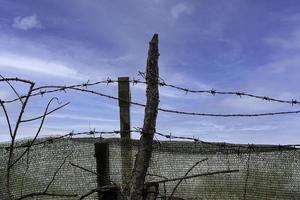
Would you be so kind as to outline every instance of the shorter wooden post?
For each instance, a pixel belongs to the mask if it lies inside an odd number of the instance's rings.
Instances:
[[[99,174],[99,176],[97,178],[98,187],[109,185],[110,185],[110,181],[109,158],[109,144],[107,143],[95,143],[95,153],[97,168],[97,174]],[[120,199],[120,196],[119,191],[109,191],[105,192],[98,192],[98,199],[101,200],[116,200]]]
[[[145,190],[144,199],[147,200],[156,200],[159,193],[159,184],[153,183],[155,184],[147,184]]]
[[[109,144],[107,143],[95,143],[95,155],[97,167],[97,174],[99,174],[99,176],[97,178],[98,187],[104,186],[110,184],[109,179]],[[101,195],[99,192],[99,200]]]

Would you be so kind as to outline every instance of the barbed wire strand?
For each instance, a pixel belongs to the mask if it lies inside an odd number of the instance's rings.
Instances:
[[[268,147],[272,149],[276,148],[277,149],[282,150],[287,149],[289,150],[294,149],[298,149],[299,146],[300,148],[300,144],[278,145],[265,145],[243,144],[237,144],[221,142],[207,142],[195,137],[177,136],[173,134],[169,133],[164,133],[155,131],[155,135],[160,136],[171,141],[178,141],[183,140],[187,142],[190,142],[199,143],[208,145],[215,146],[222,148],[231,147],[236,147],[246,149],[252,149],[256,146],[261,147]],[[91,130],[93,131],[76,132],[72,131],[66,134],[59,136],[46,138],[39,142],[31,143],[31,141],[25,142],[25,143],[18,146],[14,146],[14,148],[28,148],[28,146],[33,146],[51,144],[62,139],[68,138],[70,139],[77,138],[81,138],[77,136],[86,136],[91,137],[89,136],[99,135],[99,138],[103,140],[102,135],[120,135],[121,131],[117,130],[109,131],[99,131]],[[138,133],[143,134],[143,132],[142,128],[137,127],[133,127],[135,128],[129,131],[124,131],[127,133]],[[0,149],[4,149],[8,150],[10,146],[0,146]],[[156,143],[161,144],[161,141],[155,141]]]
[[[167,83],[161,78],[160,77],[159,86],[164,87],[168,87],[174,89],[179,90],[185,93],[185,94],[192,93],[205,93],[210,94],[214,96],[219,95],[232,95],[240,97],[244,96],[259,99],[270,102],[285,103],[293,105],[300,104],[300,101],[296,100],[297,99],[285,100],[267,96],[265,95],[258,95],[245,92],[231,91],[218,91],[214,89],[204,90],[196,90],[179,86]],[[78,88],[85,88],[101,84],[105,84],[108,85],[112,83],[126,82],[130,82],[134,85],[139,84],[146,84],[146,81],[142,81],[138,79],[133,78],[132,80],[116,80],[108,78],[106,80],[100,81],[99,81],[92,83],[90,83],[89,79],[87,82],[80,84],[73,85],[67,86],[50,85],[38,87],[33,89],[33,91],[37,91],[40,90],[40,93],[43,94],[43,89],[58,88],[58,92],[62,87],[65,87],[65,89]],[[0,80],[11,81],[17,81],[22,80],[22,82],[29,82],[29,81],[21,79],[15,78],[6,78],[4,79],[0,79]],[[24,98],[25,98],[25,96],[21,96],[21,97],[17,99]]]
[[[262,113],[246,114],[219,114],[207,113],[191,112],[175,110],[168,109],[162,108],[158,108],[158,110],[163,112],[184,115],[198,116],[213,117],[251,117],[270,116],[279,115],[296,114],[300,113],[300,110],[292,111],[271,112]],[[66,90],[71,90],[89,93],[92,94],[99,96],[105,97],[111,99],[124,102],[129,103],[137,106],[144,107],[147,105],[138,102],[128,101],[121,99],[117,97],[99,92],[92,90],[81,88],[62,86],[55,86],[59,88],[58,89],[43,91],[38,92],[30,95],[30,96],[34,96],[47,94],[62,91],[66,92]],[[7,101],[2,101],[2,103],[7,103]],[[11,101],[15,101],[19,99],[15,99]],[[25,97],[27,96],[23,96],[21,97]]]

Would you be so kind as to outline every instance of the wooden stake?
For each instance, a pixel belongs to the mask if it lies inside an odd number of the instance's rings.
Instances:
[[[128,186],[131,179],[132,171],[132,165],[133,165],[131,140],[131,136],[130,129],[131,131],[130,116],[130,103],[131,97],[130,92],[129,77],[119,77],[118,80],[119,97],[120,119],[121,142],[121,147],[122,169],[122,180],[123,188],[127,189],[129,190]]]

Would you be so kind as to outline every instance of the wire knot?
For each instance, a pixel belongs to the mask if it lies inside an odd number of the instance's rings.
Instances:
[[[164,81],[160,81],[159,84],[161,86],[166,86],[166,83]]]
[[[106,81],[107,81],[107,85],[113,82],[109,77],[108,77]]]
[[[236,95],[240,97],[240,98],[243,97],[241,96],[245,94],[242,92],[236,92]]]
[[[82,84],[83,87],[87,88],[88,84],[89,86],[89,81],[91,80],[86,81],[88,82]]]
[[[216,93],[216,90],[212,89],[209,91],[214,97]]]
[[[294,104],[299,104],[299,103],[296,99],[292,99],[291,103],[293,107]]]
[[[133,78],[132,82],[133,86],[138,84],[139,80],[134,78]]]
[[[264,100],[270,101],[270,98],[266,96],[264,96],[263,99]]]

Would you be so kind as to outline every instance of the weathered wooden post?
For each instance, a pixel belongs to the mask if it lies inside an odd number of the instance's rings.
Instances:
[[[131,99],[129,81],[129,77],[119,77],[118,80],[118,88],[120,115],[120,123],[121,139],[131,139],[130,130],[130,101]]]
[[[138,148],[138,152],[136,156],[133,174],[131,181],[130,193],[129,200],[139,200],[143,199],[144,185],[146,175],[149,165],[152,153],[152,149],[153,139],[155,132],[156,122],[158,110],[159,100],[159,92],[158,88],[159,82],[159,77],[158,60],[159,56],[158,41],[158,34],[155,34],[149,44],[148,56],[147,61],[146,77],[147,87],[146,91],[147,101],[145,111],[144,121],[143,128],[140,139],[140,143]],[[149,199],[153,197],[155,193],[151,192]]]
[[[100,174],[97,178],[98,187],[100,187],[110,185],[110,178],[109,159],[109,144],[104,142],[99,142],[101,143],[95,143],[95,153],[97,168],[97,174]],[[101,200],[118,200],[119,198],[119,191],[115,191],[111,190],[113,191],[99,192],[98,193],[98,199]]]
[[[132,166],[132,153],[131,138],[131,134],[130,129],[131,131],[130,116],[130,100],[131,102],[130,88],[129,77],[119,77],[118,80],[119,100],[120,116],[120,120],[121,142],[121,146],[122,168],[122,183],[124,188],[127,188],[130,180],[131,180]]]

